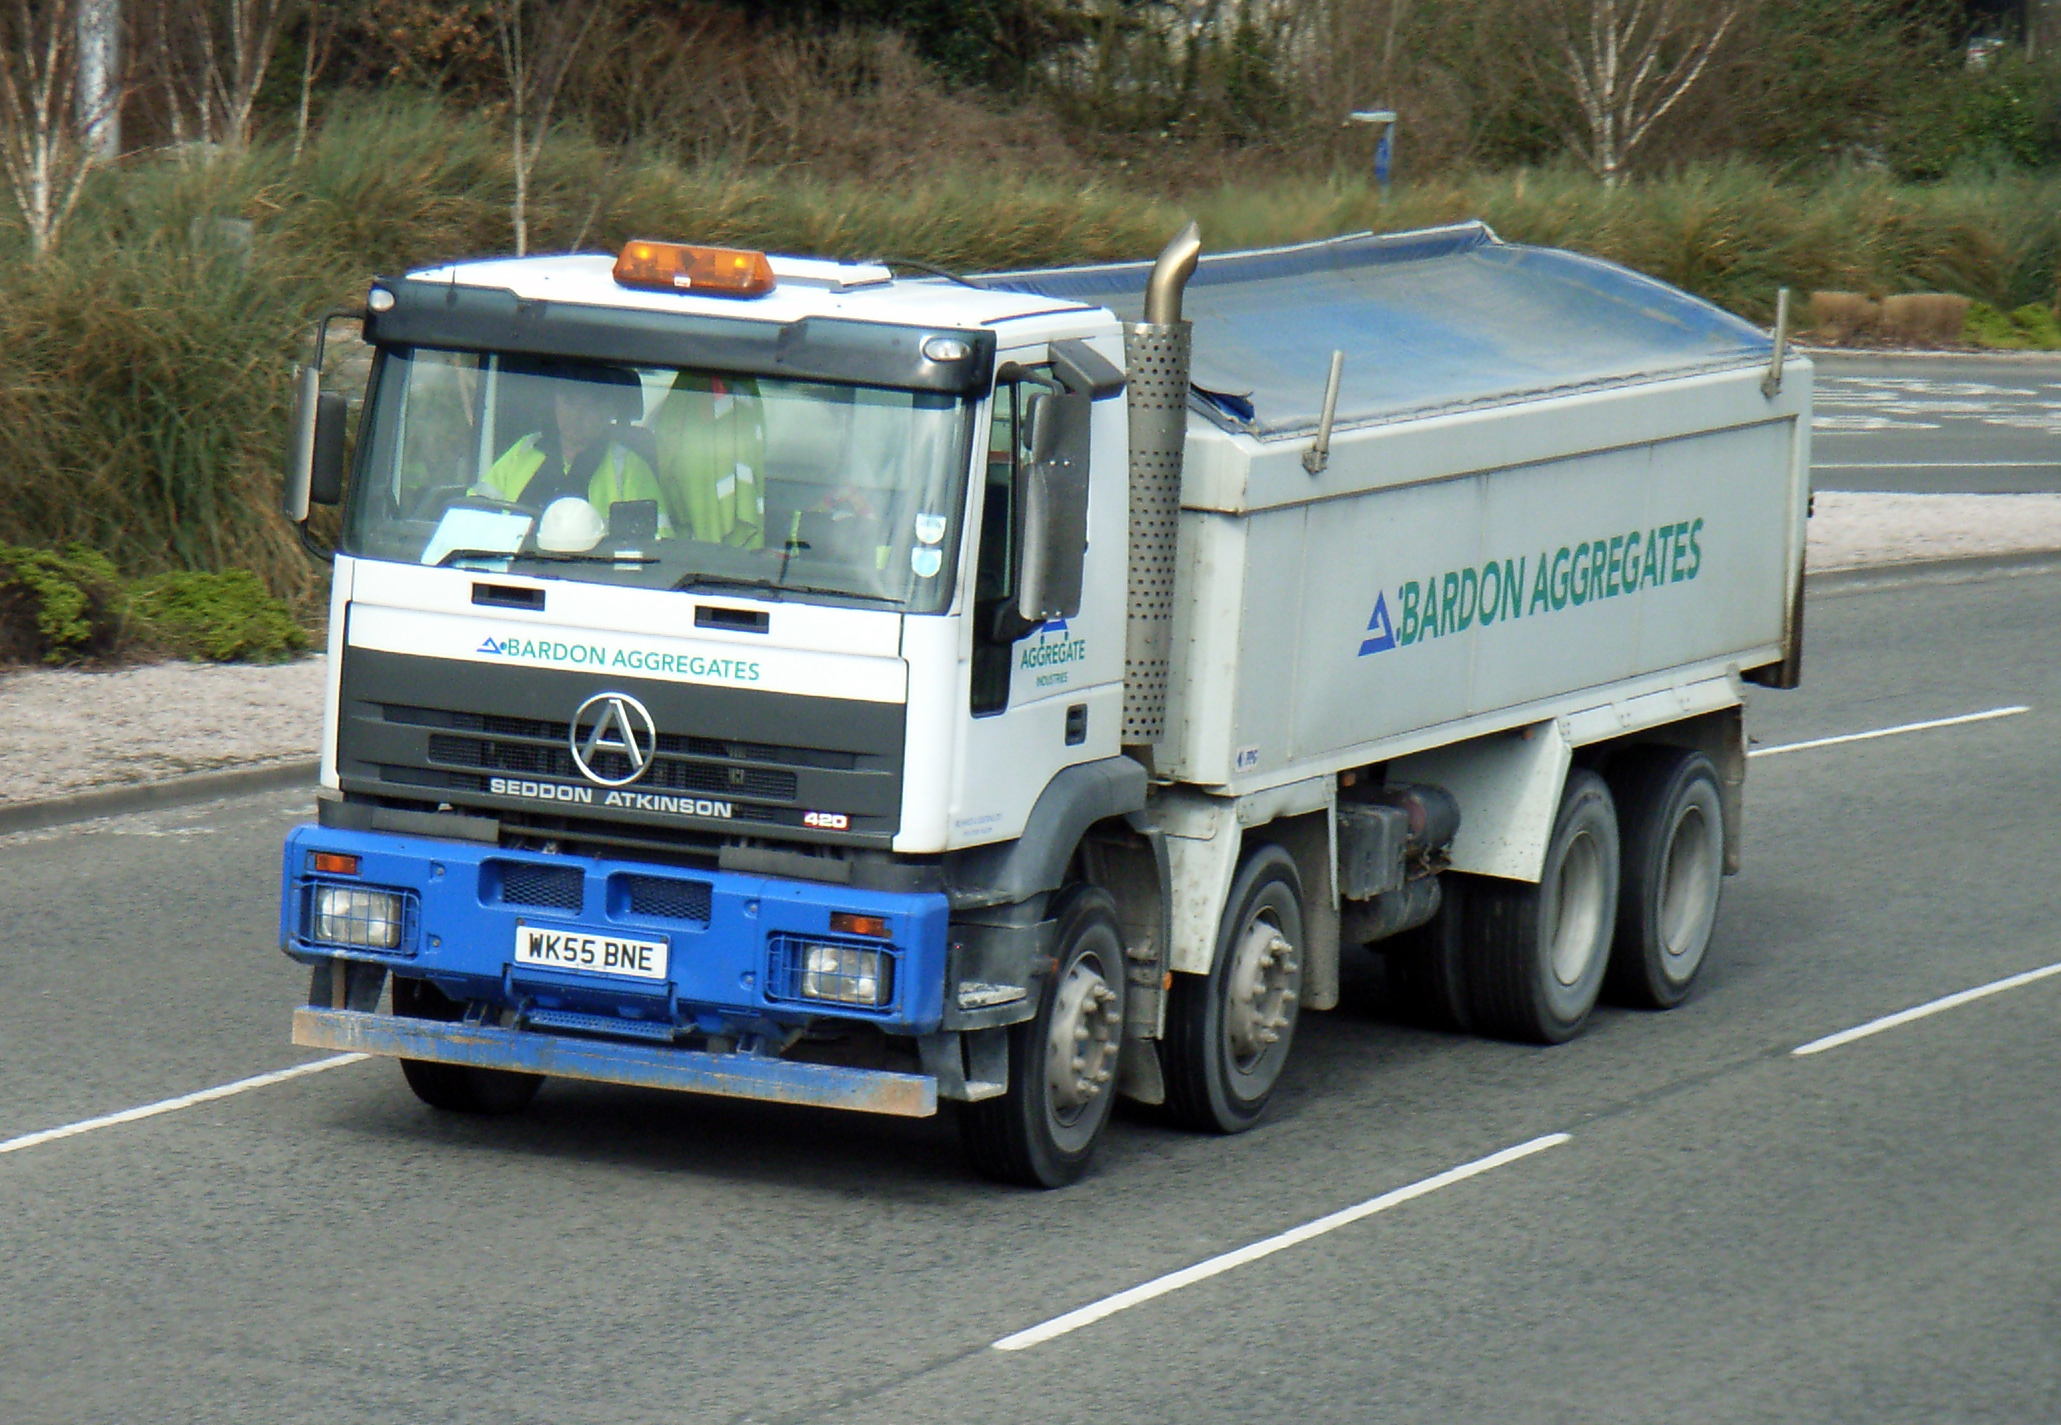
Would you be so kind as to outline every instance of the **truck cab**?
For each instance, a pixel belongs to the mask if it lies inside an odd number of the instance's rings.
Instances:
[[[1127,501],[1121,336],[1107,311],[1041,297],[898,281],[884,268],[755,255],[757,285],[697,283],[688,268],[708,251],[636,243],[619,259],[581,256],[452,265],[373,285],[362,322],[374,355],[335,554],[320,817],[285,844],[282,944],[317,980],[301,1041],[388,1043],[368,1014],[389,974],[396,1016],[500,1035],[513,1068],[915,1112],[1001,1082],[998,1062],[966,1066],[958,1034],[1012,1023],[1035,1002],[1049,890],[1006,856],[960,865],[965,848],[1019,847],[1035,807],[1064,778],[1065,822],[1099,822],[1143,806],[1144,771],[1118,757],[1124,660]],[[405,1061],[417,1092],[443,1106],[477,1107],[533,1091],[535,1078],[426,1058]],[[906,1074],[840,1067],[852,1056],[903,1062]]]

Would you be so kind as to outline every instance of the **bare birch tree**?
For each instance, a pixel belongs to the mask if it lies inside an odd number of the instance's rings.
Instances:
[[[492,13],[510,99],[510,120],[514,186],[512,221],[517,256],[527,253],[529,180],[550,130],[556,101],[569,68],[605,7],[601,0],[582,0],[578,3],[553,3],[549,0],[492,0]]]
[[[1546,0],[1554,52],[1545,62],[1570,86],[1583,126],[1569,135],[1578,154],[1608,187],[1619,184],[1634,151],[1701,78],[1745,6],[1745,0]]]
[[[105,85],[99,100],[82,113],[77,100],[79,14],[76,0],[5,0],[0,9],[0,160],[28,234],[33,258],[40,262],[56,243],[99,156],[94,139],[117,105],[122,87],[118,79]]]
[[[194,137],[237,152],[249,145],[253,111],[283,29],[298,8],[299,0],[169,0],[159,0],[156,9],[157,37],[175,139],[185,139],[189,114],[194,122]]]
[[[346,5],[339,3],[324,4],[321,0],[307,0],[306,29],[292,157],[292,161],[297,164],[303,154],[309,129],[312,96],[315,79],[325,68],[346,14]]]
[[[75,104],[79,128],[98,159],[113,159],[120,154],[119,74],[122,57],[123,8],[120,0],[78,0]]]

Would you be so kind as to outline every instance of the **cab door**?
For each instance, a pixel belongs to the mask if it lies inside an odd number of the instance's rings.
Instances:
[[[1041,370],[1011,372],[1006,362],[992,402],[967,607],[972,625],[963,717],[967,718],[949,844],[972,845],[1016,836],[1045,784],[1063,767],[1116,754],[1121,707],[1125,522],[1123,403],[1069,390]],[[1085,545],[1079,597],[1073,614],[1028,624],[1017,613],[1028,540],[1054,537],[1048,511],[1041,515],[1038,461],[1059,458],[1068,442],[1087,469],[1086,522],[1069,536]],[[1047,450],[1034,448],[1041,426]]]

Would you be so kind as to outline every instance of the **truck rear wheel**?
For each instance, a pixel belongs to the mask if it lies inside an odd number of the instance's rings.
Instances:
[[[545,1079],[542,1075],[404,1059],[399,1064],[410,1088],[422,1102],[441,1111],[487,1115],[507,1114],[520,1110],[535,1098]],[[393,981],[393,1006],[395,1014],[448,1022],[461,1018],[463,1006],[447,998],[430,981],[395,977]]]
[[[1463,1033],[1472,1030],[1473,1015],[1466,975],[1466,947],[1462,925],[1467,877],[1449,873],[1441,877],[1442,898],[1439,911],[1429,922],[1377,943],[1373,948],[1383,955],[1391,1009],[1398,1018],[1422,1028]]]
[[[1085,1169],[1112,1110],[1124,1024],[1125,998],[1125,950],[1113,900],[1101,889],[1076,885],[1060,892],[1053,908],[1057,929],[1054,972],[1044,983],[1038,1014],[1010,1029],[1010,1084],[1003,1095],[960,1107],[962,1142],[975,1169],[995,1180],[1033,1187],[1056,1188],[1075,1181]]]
[[[1722,804],[1715,769],[1704,753],[1678,748],[1634,747],[1613,762],[1608,775],[1622,826],[1622,864],[1615,939],[1605,988],[1613,999],[1640,1007],[1665,1011],[1685,1000],[1703,963],[1713,930],[1722,887],[1724,830]]]
[[[1486,877],[1470,878],[1465,921],[1469,994],[1477,1029],[1498,1037],[1547,1044],[1566,1042],[1580,1032],[1596,1000],[1607,968],[1617,910],[1620,857],[1616,815],[1609,789],[1597,774],[1579,769],[1570,773],[1537,885]]]
[[[1304,936],[1300,881],[1293,858],[1279,845],[1265,844],[1248,853],[1233,883],[1209,975],[1176,975],[1161,1050],[1169,1112],[1186,1127],[1227,1134],[1245,1131],[1258,1121],[1287,1061],[1298,1016]]]

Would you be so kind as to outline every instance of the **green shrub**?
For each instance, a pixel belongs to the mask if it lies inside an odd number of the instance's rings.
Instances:
[[[61,663],[112,654],[122,642],[124,618],[120,575],[104,556],[76,545],[64,551],[0,545],[0,663],[34,661]]]
[[[2061,324],[2049,308],[2034,304],[2023,305],[2007,314],[1984,302],[1971,303],[1964,326],[1966,340],[1978,346],[2006,350],[2061,350]]]
[[[250,570],[234,569],[216,573],[176,572],[141,581],[130,594],[129,612],[139,637],[163,651],[198,660],[269,662],[281,661],[308,648],[309,639],[283,602],[271,594]]]
[[[2025,333],[2034,348],[2044,350],[2061,349],[2061,323],[2050,308],[2036,304],[2028,304],[2015,309],[2010,315],[2014,326]]]

